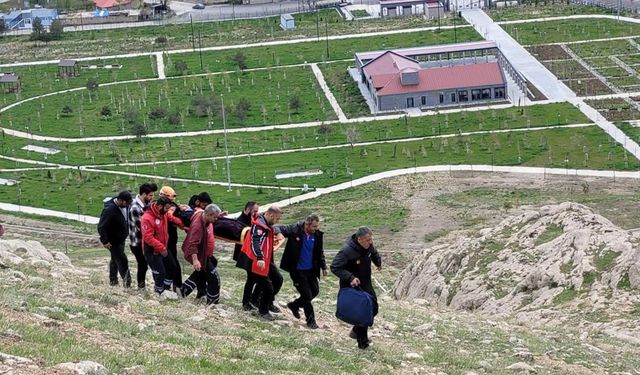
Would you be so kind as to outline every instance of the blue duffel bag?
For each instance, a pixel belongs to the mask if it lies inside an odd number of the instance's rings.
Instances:
[[[360,289],[350,288],[340,288],[337,298],[336,313],[337,318],[349,324],[360,326],[365,326],[369,327],[373,325],[374,316],[373,313],[373,297],[368,293]]]

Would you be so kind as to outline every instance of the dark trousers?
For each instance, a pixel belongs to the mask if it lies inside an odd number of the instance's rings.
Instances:
[[[273,288],[273,292],[270,305],[272,304],[275,297],[279,292],[283,284],[283,277],[278,268],[272,261],[269,267],[269,272],[268,277],[270,280]],[[258,285],[253,288],[253,292],[251,294],[250,301],[255,305],[259,305],[262,297],[262,291]],[[247,286],[245,283],[245,289]]]
[[[131,287],[131,278],[128,265],[128,260],[124,251],[124,242],[120,243],[112,243],[112,246],[110,250],[109,277],[110,283],[112,285],[118,285],[118,273],[120,274],[126,287]]]
[[[294,285],[301,296],[292,302],[293,307],[297,309],[302,307],[304,311],[307,323],[315,322],[314,308],[311,302],[319,293],[319,284],[316,270],[297,270],[290,273]]]
[[[169,253],[166,257],[147,253],[145,256],[146,261],[151,269],[154,280],[154,291],[160,294],[171,287],[172,279],[167,278],[175,273],[175,262]]]
[[[255,280],[251,275],[253,274],[249,271],[247,271],[247,279],[244,288],[242,298],[242,305],[247,306],[250,302],[257,306],[258,304],[258,298],[252,301],[253,292],[256,285]]]
[[[216,266],[217,262],[212,256],[206,263],[201,271],[194,271],[184,283],[183,282],[182,291],[184,296],[188,296],[193,290],[197,289],[203,283],[206,289],[207,304],[216,304],[219,302],[220,294],[220,277]]]
[[[357,344],[358,342],[358,347],[363,348],[367,347],[369,342],[368,335],[368,326],[354,326],[352,331],[356,334]],[[376,316],[378,312],[378,307],[377,298],[373,295],[373,315]]]
[[[169,241],[167,245],[167,249],[169,254],[173,259],[174,263],[174,269],[173,273],[169,273],[171,281],[172,280],[174,288],[181,288],[183,283],[182,280],[182,273],[181,266],[178,260],[177,253],[177,242],[170,241]],[[177,241],[177,237],[176,240]]]
[[[136,274],[138,288],[145,288],[146,284],[146,276],[148,265],[144,256],[142,249],[140,245],[136,246],[130,246],[131,251],[135,257],[137,264],[137,276]]]
[[[255,285],[255,289],[260,289],[260,296],[258,308],[260,314],[266,314],[269,312],[269,308],[273,302],[274,294],[274,286],[269,276],[262,276],[249,272],[248,277],[247,283],[251,283]],[[245,286],[246,289],[246,283]]]

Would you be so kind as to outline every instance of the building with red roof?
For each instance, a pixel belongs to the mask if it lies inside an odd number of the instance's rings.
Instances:
[[[465,58],[448,60],[441,62],[419,62],[417,58],[422,55],[412,48],[412,57],[404,55],[401,50],[371,53],[367,52],[356,55],[362,83],[366,86],[378,111],[404,110],[410,108],[431,108],[444,106],[476,104],[507,100],[507,83],[499,58],[486,56],[482,58]],[[482,48],[490,47],[493,52],[496,46],[482,46]]]

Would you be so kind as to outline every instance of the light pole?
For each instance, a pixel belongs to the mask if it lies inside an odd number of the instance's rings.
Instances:
[[[221,100],[222,114],[224,134],[225,159],[226,165],[227,178],[228,182],[228,187],[227,191],[230,193],[231,189],[230,164],[228,150],[227,136],[226,123],[226,119],[224,103],[223,94],[221,94]]]

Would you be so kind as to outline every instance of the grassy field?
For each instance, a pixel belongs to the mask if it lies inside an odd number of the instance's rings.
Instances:
[[[318,65],[322,71],[329,88],[337,100],[342,110],[348,118],[366,116],[370,115],[370,111],[368,106],[358,88],[357,84],[346,70],[354,65],[354,61],[346,61],[322,64]]]
[[[585,40],[640,35],[640,24],[630,23],[607,19],[571,19],[565,20],[503,25],[503,28],[522,45],[532,45]]]
[[[303,38],[322,37],[327,30],[329,35],[342,35],[348,33],[362,33],[420,27],[438,27],[438,21],[415,18],[405,19],[373,19],[344,21],[334,9],[320,11],[319,15],[312,13],[294,15],[296,26],[294,30],[285,31],[281,29],[279,16],[259,19],[207,22],[195,22],[193,29],[189,23],[155,26],[69,32],[63,33],[63,39],[34,47],[28,40],[28,36],[7,36],[0,39],[0,48],[8,52],[0,57],[0,63],[49,59],[55,59],[63,57],[86,57],[98,54],[105,55],[140,52],[146,52],[196,48],[200,46],[205,47]],[[441,17],[440,25],[452,24],[450,17]],[[456,25],[465,25],[465,20],[457,19]],[[157,38],[165,38],[166,42],[159,43]]]
[[[286,154],[235,158],[231,160],[232,181],[277,186],[301,186],[325,187],[387,170],[427,165],[450,164],[474,164],[513,165],[600,169],[637,170],[640,162],[629,155],[619,145],[611,144],[611,140],[597,127],[588,128],[543,130],[531,133],[506,133],[455,137],[446,139],[427,139],[419,141],[397,143],[393,142],[372,145],[297,152],[290,152]],[[138,172],[152,174],[154,169],[161,174],[174,177],[193,178],[194,174],[212,169],[212,161],[202,161],[156,166],[158,167],[141,166],[137,167]],[[280,180],[276,178],[279,173],[321,170],[321,175],[291,178]],[[225,173],[220,168],[212,173],[212,179],[224,181]]]
[[[517,108],[463,112],[404,119],[375,121],[352,124],[332,124],[305,128],[278,130],[265,130],[257,132],[228,133],[228,146],[230,155],[341,144],[347,143],[351,139],[359,142],[389,140],[466,132],[531,127],[539,127],[590,122],[578,109],[566,103],[525,107],[521,110]],[[31,144],[58,149],[60,153],[48,156],[47,161],[73,165],[100,164],[119,162],[131,162],[154,161],[161,165],[162,161],[189,158],[203,158],[224,155],[223,135],[219,134],[182,137],[177,134],[169,139],[150,138],[140,141],[132,140],[101,142],[84,142],[72,143],[31,141],[27,139],[12,137],[7,135],[0,139],[0,152],[10,156],[44,161],[44,155],[21,150],[26,144]]]
[[[450,43],[454,43],[454,30],[429,31],[333,40],[328,41],[329,56],[327,56],[327,42],[321,38],[317,41],[261,47],[244,48],[240,50],[236,49],[227,49],[219,51],[202,51],[202,59],[205,72],[225,71],[238,69],[238,65],[233,58],[240,51],[243,55],[247,68],[276,66],[338,60],[353,59],[354,53],[356,52]],[[196,52],[171,54],[165,63],[168,76],[178,74],[175,68],[176,62],[181,61],[187,64],[187,68],[183,74],[199,73],[203,71],[200,67],[200,55]],[[458,42],[483,40],[481,36],[471,27],[457,29],[456,36]]]
[[[6,172],[0,173],[0,178],[17,180],[21,183],[11,186],[3,186],[0,190],[0,201],[4,202],[95,216],[99,215],[103,206],[102,199],[106,197],[115,196],[120,190],[127,189],[137,193],[139,185],[150,180],[149,178],[124,176],[71,170],[46,171],[13,172]],[[206,190],[223,209],[233,213],[242,209],[246,200],[257,200],[263,202],[277,201],[289,197],[289,192],[272,189],[233,188],[231,192],[227,192],[226,186],[214,186],[193,182],[174,182],[166,180],[155,180],[158,185],[170,185],[177,191],[179,201],[186,204],[190,196]]]
[[[59,78],[57,64],[35,65],[11,67],[0,67],[0,73],[14,73],[20,75],[21,85],[21,92],[17,94],[10,94],[0,89],[0,103],[4,106],[20,100],[40,95],[78,87],[86,87],[88,79],[94,79],[99,84],[157,77],[155,56],[142,56],[138,57],[82,61],[78,64],[89,66],[96,65],[117,64],[123,67],[118,69],[111,69],[99,68],[93,69],[85,68],[81,69],[80,76],[71,78]]]
[[[2,126],[21,130],[29,128],[34,134],[72,137],[131,134],[131,127],[143,123],[148,133],[201,130],[222,127],[220,95],[224,95],[228,127],[253,126],[336,119],[335,115],[310,68],[306,66],[264,70],[241,73],[235,73],[116,85],[98,88],[94,93],[84,90],[50,96],[14,107],[3,114]],[[299,108],[290,109],[290,101],[296,96],[300,99]],[[244,99],[250,108],[238,109],[239,102]],[[102,112],[105,107],[110,109],[112,115],[105,117]],[[63,113],[66,106],[71,109],[71,113]],[[34,104],[38,108],[35,117],[33,113]],[[172,115],[177,114],[175,121],[171,123]]]
[[[531,3],[521,5],[490,9],[486,10],[487,14],[495,21],[506,21],[550,17],[556,17],[580,14],[618,14],[615,10],[607,8],[594,6],[574,4],[567,4],[566,2],[547,1],[543,2]],[[631,16],[631,13],[622,12],[621,15],[627,16]]]

